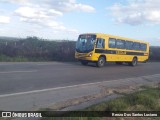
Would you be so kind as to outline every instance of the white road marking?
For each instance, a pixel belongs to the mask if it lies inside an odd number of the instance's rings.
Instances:
[[[91,85],[97,84],[105,82],[110,82],[117,81],[119,80],[112,80],[110,81],[105,81],[92,83],[82,84],[69,86],[61,87],[51,88],[39,90],[36,90],[24,92],[15,93],[9,94],[0,95],[0,98],[14,96],[18,95],[22,95],[34,93],[45,92],[49,91],[62,89],[69,88],[77,87]]]
[[[0,95],[0,98],[14,96],[18,95],[22,95],[36,93],[44,92],[56,90],[69,88],[78,87],[92,85],[103,83],[109,82],[113,82],[122,80],[129,81],[130,79],[134,79],[132,78],[123,78],[125,79],[121,79],[106,81],[97,82],[91,83],[81,84],[69,86],[61,87],[51,88],[39,90],[36,90],[24,92],[14,93],[8,94]],[[155,75],[150,75],[146,76],[134,77],[137,78],[142,78],[143,80],[143,77],[160,77],[160,74],[153,74]]]
[[[37,70],[33,70],[29,71],[10,71],[0,72],[0,74],[4,74],[13,73],[28,73],[33,72],[37,72]]]

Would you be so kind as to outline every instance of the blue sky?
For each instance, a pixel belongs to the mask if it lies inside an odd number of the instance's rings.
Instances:
[[[0,36],[26,37],[27,36],[36,36],[41,38],[52,39],[67,39],[76,40],[79,34],[89,32],[94,32],[111,34],[125,37],[143,40],[147,41],[151,43],[151,45],[160,45],[160,35],[159,37],[160,29],[160,6],[159,8],[160,0],[100,0],[102,1],[96,0],[0,0]]]

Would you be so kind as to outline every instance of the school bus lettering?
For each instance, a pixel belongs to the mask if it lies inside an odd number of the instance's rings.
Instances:
[[[126,51],[116,51],[116,54],[125,55],[126,53]]]

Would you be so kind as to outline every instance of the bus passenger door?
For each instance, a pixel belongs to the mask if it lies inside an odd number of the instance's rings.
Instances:
[[[97,38],[96,46],[95,47],[95,51],[96,55],[95,56],[98,61],[98,59],[100,55],[105,55],[106,54],[105,51],[105,39],[101,38]]]

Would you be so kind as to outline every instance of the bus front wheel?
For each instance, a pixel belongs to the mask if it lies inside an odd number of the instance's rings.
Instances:
[[[96,64],[97,67],[103,67],[105,64],[105,58],[103,57],[99,57],[99,58]]]
[[[137,65],[138,61],[136,57],[134,57],[132,61],[132,62],[129,63],[130,66],[134,66],[133,67]]]

